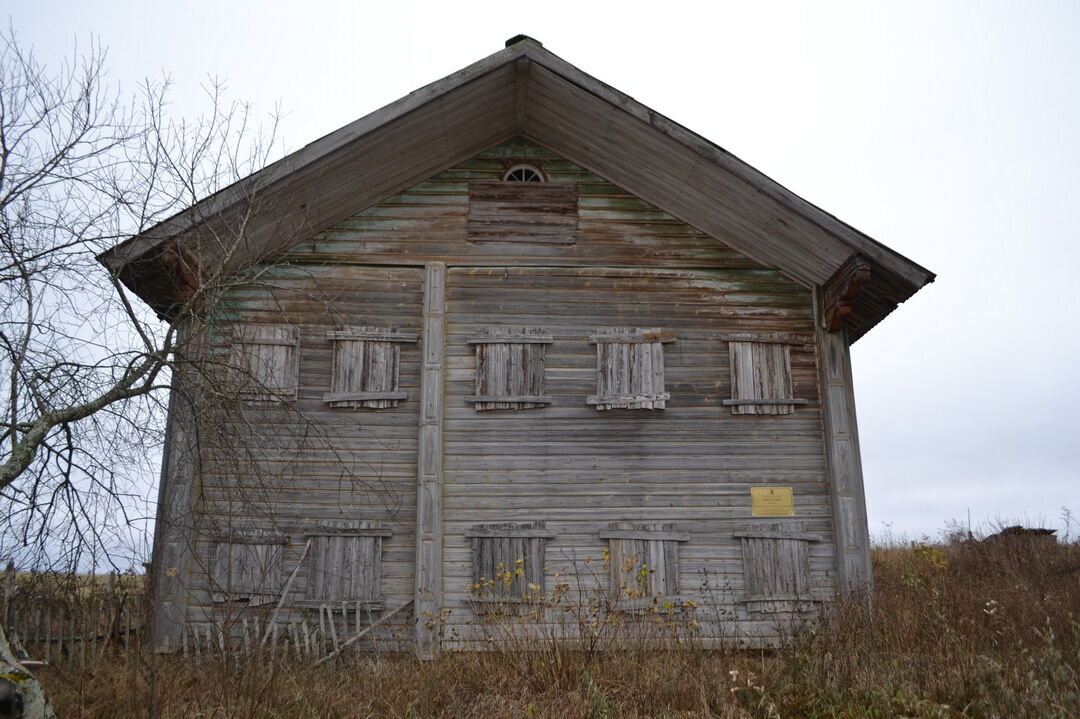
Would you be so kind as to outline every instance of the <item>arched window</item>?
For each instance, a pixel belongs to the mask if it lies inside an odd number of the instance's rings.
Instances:
[[[525,164],[516,164],[509,168],[504,174],[503,181],[510,182],[545,182],[546,180],[542,172],[536,166]]]

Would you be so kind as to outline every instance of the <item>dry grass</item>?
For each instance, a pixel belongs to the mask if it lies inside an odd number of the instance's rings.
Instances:
[[[706,650],[694,648],[583,652],[543,643],[533,651],[511,650],[449,655],[425,664],[407,656],[361,657],[317,668],[262,659],[232,660],[129,655],[82,673],[59,665],[43,676],[61,717],[404,717],[557,717],[561,719],[616,717],[1080,717],[1080,545],[1032,542],[1005,544],[951,542],[947,545],[883,549],[874,553],[876,588],[872,612],[859,602],[840,606],[815,629],[803,632],[786,649],[774,651]]]

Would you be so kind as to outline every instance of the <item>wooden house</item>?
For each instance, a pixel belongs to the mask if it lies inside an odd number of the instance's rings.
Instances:
[[[872,575],[848,347],[929,281],[933,274],[792,193],[719,147],[570,65],[528,37],[518,36],[506,48],[325,137],[101,256],[104,263],[164,317],[171,317],[214,271],[213,301],[184,324],[191,370],[179,368],[171,404],[152,567],[155,648],[175,651],[185,634],[230,616],[280,623],[284,633],[329,606],[353,610],[351,631],[391,613],[407,618],[396,636],[425,654],[482,643],[500,611],[560,630],[559,602],[603,597],[608,612],[696,615],[703,640],[769,641],[789,622],[833,597],[866,588]]]

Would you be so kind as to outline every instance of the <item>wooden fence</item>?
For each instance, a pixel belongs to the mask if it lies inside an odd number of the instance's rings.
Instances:
[[[92,663],[107,653],[137,652],[146,648],[150,607],[145,592],[145,577],[133,575],[84,575],[19,572],[9,563],[3,574],[0,598],[0,621],[17,657],[49,663]],[[291,656],[322,663],[346,651],[399,650],[410,643],[401,644],[402,621],[409,625],[411,602],[373,615],[357,603],[327,603],[301,612],[279,614],[281,601],[276,608],[269,606],[261,611],[226,606],[212,621],[191,623],[182,627],[181,655],[194,657],[266,651],[273,656]]]
[[[52,663],[73,662],[85,663],[94,661],[109,651],[131,651],[141,646],[147,621],[147,607],[142,577],[114,574],[103,576],[16,572],[10,562],[3,576],[3,593],[0,599],[0,618],[7,636],[17,654],[24,658]]]

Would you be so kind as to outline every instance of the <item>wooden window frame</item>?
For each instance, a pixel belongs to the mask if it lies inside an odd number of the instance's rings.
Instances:
[[[419,331],[367,326],[356,326],[327,332],[327,337],[333,344],[330,391],[323,395],[323,402],[333,408],[356,408],[379,409],[398,407],[400,401],[407,399],[407,393],[400,390],[400,344],[419,342]]]
[[[306,562],[307,577],[304,599],[298,603],[302,606],[336,605],[344,602],[366,610],[375,610],[384,608],[382,593],[382,562],[383,540],[392,536],[392,531],[381,523],[363,520],[345,520],[319,523],[304,532],[311,543]],[[336,560],[352,568],[353,572],[343,572],[335,577],[337,589],[326,588],[328,566]],[[366,543],[370,549],[369,561],[365,562],[361,554]],[[354,572],[361,562],[364,570],[359,576]]]
[[[598,411],[617,409],[664,409],[671,396],[665,389],[665,369],[663,345],[676,341],[676,333],[655,328],[604,328],[589,337],[589,341],[597,346],[597,367],[596,372],[597,394],[587,397],[586,404],[595,406]]]
[[[297,327],[286,324],[250,324],[234,326],[230,353],[229,370],[240,399],[254,403],[275,403],[296,400],[298,395],[300,354],[300,333]],[[285,357],[272,357],[264,350],[268,347],[280,347]]]
[[[214,558],[211,575],[211,598],[214,603],[237,602],[246,602],[250,608],[277,601],[282,590],[282,566],[284,546],[288,544],[288,535],[272,530],[248,529],[235,529],[214,537]],[[248,569],[257,565],[262,565],[256,572]]]
[[[677,600],[680,590],[678,543],[689,541],[689,532],[678,529],[673,523],[655,523],[612,522],[598,535],[609,542],[607,558],[610,577],[609,596],[615,609],[644,609],[667,600]],[[647,561],[638,559],[641,554]]]
[[[791,342],[764,338],[729,339],[730,378],[732,398],[721,401],[724,406],[731,406],[733,414],[784,415],[793,413],[796,406],[808,404],[807,400],[794,397],[794,383],[791,365]]]
[[[545,571],[544,561],[547,540],[555,538],[556,532],[547,528],[544,521],[500,523],[476,525],[465,531],[465,537],[471,540],[473,563],[473,601],[477,603],[478,611],[485,611],[483,607],[489,604],[525,604],[538,602],[544,595]]]
[[[753,524],[741,527],[734,532],[734,537],[740,540],[744,573],[744,603],[750,613],[798,613],[816,609],[818,600],[814,597],[810,558],[810,543],[823,540],[818,535],[806,532],[803,523]]]
[[[502,174],[502,182],[547,182],[548,180],[546,175],[538,166],[528,163],[515,163]],[[535,179],[521,179],[514,177],[515,173],[525,174],[530,172],[535,176]]]
[[[472,404],[477,411],[538,408],[551,403],[553,398],[544,394],[546,345],[553,343],[553,338],[545,329],[525,327],[489,328],[467,342],[475,347],[476,366],[475,377],[475,395],[465,398],[465,402]]]

